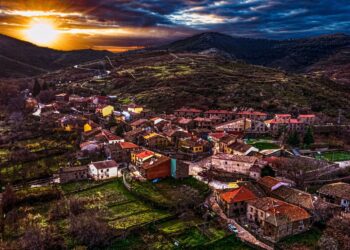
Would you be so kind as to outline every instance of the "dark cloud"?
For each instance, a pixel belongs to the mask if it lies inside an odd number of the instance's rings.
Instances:
[[[48,0],[44,1],[28,0],[17,1],[13,0],[0,0],[0,23],[17,24],[22,24],[25,17],[10,11],[17,10],[25,10],[52,11],[63,13],[78,13],[82,15],[70,15],[60,18],[62,25],[66,28],[126,28],[130,30],[135,29],[135,32],[148,32],[152,29],[153,33],[138,35],[133,35],[128,39],[120,40],[106,36],[105,41],[112,45],[119,41],[124,45],[128,42],[141,45],[144,38],[144,44],[156,43],[183,35],[187,35],[207,30],[223,32],[233,35],[282,39],[309,36],[327,33],[342,32],[348,32],[350,28],[350,5],[349,0],[225,0],[137,0],[130,1],[124,0]],[[103,40],[100,36],[99,41]]]

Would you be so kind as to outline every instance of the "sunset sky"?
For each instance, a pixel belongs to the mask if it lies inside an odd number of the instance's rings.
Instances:
[[[278,39],[295,38],[329,33],[350,32],[350,0],[224,0],[220,1],[204,0],[136,0],[132,1],[120,0],[48,0],[41,1],[27,0],[20,1],[12,0],[0,0],[0,33],[12,36],[44,46],[66,50],[83,48],[104,49],[115,51],[120,51],[159,44],[194,34],[207,31],[218,31],[232,35],[249,37]]]

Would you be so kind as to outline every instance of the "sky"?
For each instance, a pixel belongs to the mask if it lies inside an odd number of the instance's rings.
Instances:
[[[350,29],[350,0],[221,0],[217,1],[209,0],[107,0],[0,0],[0,33],[8,35],[43,46],[66,50],[87,48],[100,49],[107,49],[116,52],[161,44],[198,33],[209,31],[215,31],[225,33],[230,35],[257,38],[284,39],[306,37],[332,33],[347,33]]]

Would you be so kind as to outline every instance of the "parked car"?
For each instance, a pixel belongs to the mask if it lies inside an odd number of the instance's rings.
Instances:
[[[238,234],[238,229],[236,228],[237,227],[232,224],[228,224],[228,229],[232,232],[236,234]]]

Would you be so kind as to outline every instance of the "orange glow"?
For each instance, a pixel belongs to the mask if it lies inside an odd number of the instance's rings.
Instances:
[[[48,19],[44,19],[40,18],[41,19],[33,19],[28,29],[24,30],[24,34],[26,39],[27,40],[38,45],[49,46],[53,44],[58,38],[59,36],[59,32],[56,28],[52,21]]]

